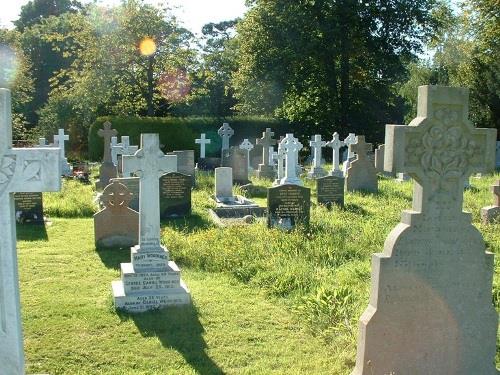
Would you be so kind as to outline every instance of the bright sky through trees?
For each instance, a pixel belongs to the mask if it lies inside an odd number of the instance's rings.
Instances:
[[[176,8],[174,12],[183,25],[194,33],[200,33],[203,25],[210,22],[218,22],[232,19],[243,16],[246,9],[244,4],[244,0],[171,0],[167,1],[155,0],[145,0],[149,3],[162,6],[167,4],[171,7]],[[22,6],[29,2],[29,0],[7,0],[2,5],[2,11],[0,14],[0,26],[11,28],[13,27],[12,22],[17,19]],[[98,0],[98,3],[107,6],[118,5],[121,0]],[[83,3],[88,3],[88,0],[82,0]]]

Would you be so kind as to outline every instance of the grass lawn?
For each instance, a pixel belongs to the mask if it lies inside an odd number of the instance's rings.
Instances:
[[[197,189],[193,191],[193,215],[189,218],[163,222],[162,239],[181,268],[183,277],[193,296],[193,306],[169,309],[137,315],[119,314],[115,312],[111,295],[111,281],[119,278],[119,264],[130,260],[129,249],[97,250],[94,245],[92,213],[95,209],[92,187],[66,180],[62,193],[44,193],[45,212],[51,217],[52,225],[45,227],[18,226],[18,241],[23,322],[28,373],[77,374],[349,374],[354,365],[359,316],[368,304],[371,253],[382,251],[385,238],[398,221],[402,210],[411,206],[411,182],[402,183],[380,178],[380,192],[376,194],[346,194],[346,208],[329,210],[313,205],[310,227],[288,232],[267,229],[264,222],[245,227],[217,228],[209,219],[207,209],[213,206],[208,197],[213,193],[213,176],[205,175],[199,178]],[[483,233],[488,249],[496,254],[500,253],[500,224],[484,226],[479,221],[479,208],[491,204],[490,186],[499,174],[471,180],[473,188],[465,192],[465,209],[473,213],[473,222]],[[493,299],[498,312],[500,308],[500,260],[496,257]],[[265,203],[265,196],[254,197],[260,204]],[[255,184],[266,185],[264,181],[254,180]],[[497,365],[500,356],[497,348]]]

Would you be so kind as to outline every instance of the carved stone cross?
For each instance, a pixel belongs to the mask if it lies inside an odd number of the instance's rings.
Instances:
[[[117,144],[117,137],[112,137],[111,151],[112,155],[112,160],[114,164],[119,166],[121,164],[118,155],[132,155],[138,150],[138,146],[134,146],[130,145],[130,140],[129,136],[121,136],[121,142]]]
[[[303,145],[292,134],[288,133],[282,141],[280,142],[285,159],[285,176],[281,179],[281,184],[291,184],[302,185],[302,182],[298,176],[297,178],[297,166],[298,152],[302,149]]]
[[[248,151],[247,152],[247,156],[248,166],[249,170],[251,168],[250,157],[250,152],[254,147],[254,146],[246,137],[241,144],[239,146],[240,149]]]
[[[10,90],[0,87],[0,373],[5,374],[24,374],[24,358],[20,306],[16,243],[16,228],[14,212],[13,192],[30,192],[59,191],[61,186],[60,153],[59,148],[34,148],[28,149],[12,148],[12,123]]]
[[[222,142],[221,155],[223,155],[225,150],[229,150],[229,140],[234,134],[234,130],[230,127],[228,123],[223,123],[223,127],[219,128],[218,133],[221,137],[222,138]]]
[[[321,158],[322,148],[326,146],[326,142],[321,140],[321,135],[314,135],[314,137],[312,141],[309,142],[310,146],[313,150],[313,167],[316,168],[320,168],[321,166]]]
[[[340,148],[341,148],[345,145],[343,141],[340,140],[339,134],[336,131],[333,135],[333,136],[332,140],[327,143],[326,146],[331,147],[333,151],[332,166],[332,171],[331,169],[330,175],[339,177],[338,176],[342,177],[344,175],[343,174],[339,167],[340,163]]]
[[[104,150],[103,163],[107,163],[106,162],[110,163],[112,162],[111,155],[111,139],[112,137],[116,137],[118,133],[115,129],[111,129],[112,124],[108,121],[104,123],[104,127],[103,129],[99,129],[98,134],[100,137],[104,138]]]
[[[357,142],[357,138],[355,134],[353,133],[349,133],[347,137],[343,140],[344,145],[348,147],[348,151],[347,160],[351,159],[350,158],[354,157],[353,151],[350,150],[349,146],[356,143]]]
[[[274,132],[271,131],[271,128],[266,128],[265,132],[263,132],[263,135],[261,139],[257,139],[257,144],[262,145],[263,147],[263,160],[262,165],[265,166],[269,166],[269,148],[274,145],[276,144],[276,140],[272,138],[274,136]]]
[[[69,141],[69,135],[64,134],[64,129],[58,129],[58,134],[54,136],[54,146],[60,148],[61,159],[65,159],[65,141]]]
[[[205,133],[202,133],[200,138],[199,139],[195,139],[195,143],[198,144],[200,144],[200,158],[202,158],[202,159],[206,157],[206,145],[211,143],[211,140],[207,138]]]
[[[357,156],[357,160],[367,160],[368,158],[368,153],[373,150],[371,149],[373,148],[371,143],[366,143],[365,140],[365,136],[357,136],[357,143],[356,143],[349,145],[349,152],[351,153],[355,153]]]

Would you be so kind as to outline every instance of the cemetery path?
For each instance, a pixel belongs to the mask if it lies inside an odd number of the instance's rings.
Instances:
[[[183,269],[183,278],[191,290],[194,302],[193,307],[175,308],[134,316],[117,314],[114,309],[111,294],[111,281],[119,278],[118,263],[129,261],[129,250],[94,250],[92,219],[55,219],[52,225],[45,229],[38,227],[20,227],[18,238],[22,307],[28,373],[73,374],[315,374],[348,373],[347,367],[335,371],[332,357],[338,357],[326,343],[300,328],[294,317],[283,303],[266,296],[259,290],[246,286],[226,275]]]

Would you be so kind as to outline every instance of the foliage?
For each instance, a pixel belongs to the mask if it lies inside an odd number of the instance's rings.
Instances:
[[[27,28],[36,24],[40,24],[43,20],[52,16],[57,16],[69,12],[75,12],[82,8],[81,2],[74,0],[32,0],[21,7],[21,11],[18,19],[14,23],[16,29],[22,32]]]

